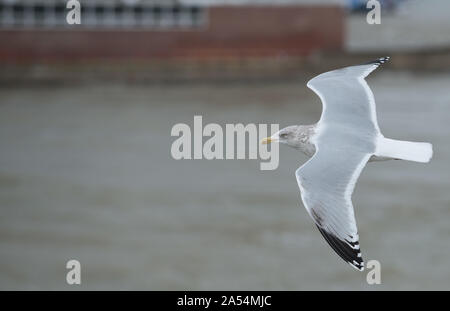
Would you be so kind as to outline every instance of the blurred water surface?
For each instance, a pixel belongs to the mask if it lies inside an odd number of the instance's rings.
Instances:
[[[355,271],[338,257],[325,242],[309,218],[301,203],[294,172],[307,158],[287,147],[280,148],[281,163],[276,171],[260,171],[257,160],[174,161],[170,156],[171,127],[178,122],[192,124],[194,115],[202,115],[205,123],[280,123],[281,127],[294,124],[311,124],[318,120],[321,110],[319,99],[304,86],[306,81],[254,84],[153,86],[105,85],[62,87],[10,88],[0,89],[0,289],[76,289],[65,283],[65,264],[70,259],[80,260],[82,270],[82,289],[215,290],[290,290],[313,289],[339,290],[362,289],[450,289],[450,173],[449,168],[450,80],[449,76],[404,74],[381,71],[368,79],[377,99],[379,124],[385,136],[399,139],[433,142],[435,152],[434,158],[429,165],[399,161],[370,163],[363,172],[355,191],[354,200],[364,259],[378,259],[382,266],[382,285],[375,287],[365,284],[366,274]]]

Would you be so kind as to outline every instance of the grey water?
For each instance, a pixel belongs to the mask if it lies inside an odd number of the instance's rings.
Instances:
[[[368,80],[376,96],[379,124],[386,137],[415,141],[428,141],[434,144],[434,159],[428,164],[398,161],[368,163],[359,180],[353,198],[364,260],[377,259],[381,264],[381,285],[367,285],[365,272],[358,272],[341,260],[324,241],[303,207],[294,174],[295,170],[308,159],[294,150],[281,146],[279,169],[272,171],[260,171],[258,160],[173,160],[169,152],[174,138],[169,135],[175,123],[193,124],[194,115],[202,115],[204,123],[279,123],[281,127],[296,124],[310,124],[319,120],[321,109],[320,100],[304,86],[306,81],[216,85],[157,85],[103,84],[67,86],[13,87],[0,89],[0,289],[45,290],[132,290],[379,290],[450,290],[450,77],[442,75],[397,73],[381,71]],[[76,258],[81,264],[81,285],[67,285],[66,280],[66,261]]]

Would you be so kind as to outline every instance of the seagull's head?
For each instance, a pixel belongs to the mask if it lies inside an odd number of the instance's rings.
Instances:
[[[261,142],[263,144],[269,144],[273,142],[276,142],[286,144],[295,147],[299,144],[298,143],[297,139],[299,126],[293,125],[295,126],[290,126],[282,129],[271,136],[263,139]]]

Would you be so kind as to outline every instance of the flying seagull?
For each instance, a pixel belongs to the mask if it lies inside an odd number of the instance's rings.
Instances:
[[[364,78],[390,58],[384,57],[366,64],[352,66],[323,73],[310,80],[306,85],[321,98],[323,109],[319,122],[313,125],[288,126],[261,142],[265,144],[273,142],[283,143],[301,151],[311,158],[296,171],[296,177],[304,206],[314,221],[321,234],[337,254],[357,270],[364,271],[364,262],[361,255],[358,232],[351,198],[357,179],[367,162],[397,159],[426,163],[430,161],[433,152],[431,143],[401,141],[385,138],[380,131],[377,121],[374,96]]]

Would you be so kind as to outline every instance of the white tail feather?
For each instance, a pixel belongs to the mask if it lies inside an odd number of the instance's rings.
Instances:
[[[432,144],[423,142],[414,142],[395,140],[381,137],[378,142],[376,155],[381,157],[385,157],[425,163],[429,162],[432,157],[433,153]]]

